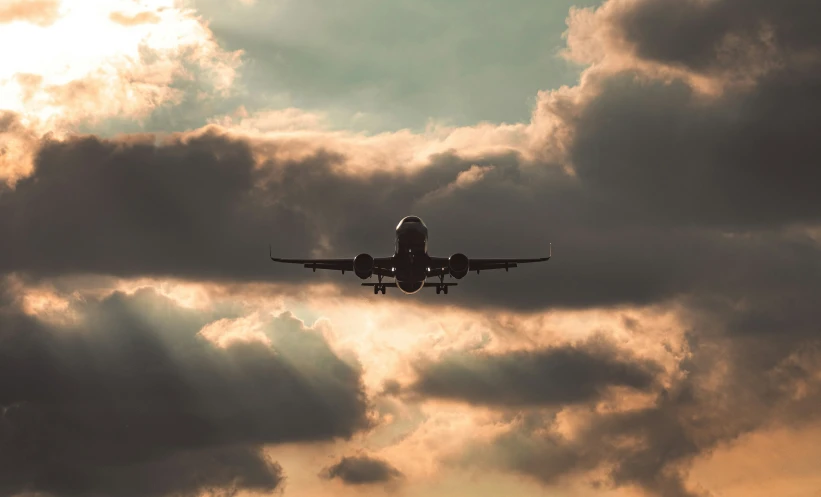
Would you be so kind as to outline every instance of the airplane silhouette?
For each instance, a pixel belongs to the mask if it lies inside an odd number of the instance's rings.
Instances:
[[[375,258],[366,253],[360,254],[353,258],[339,259],[286,259],[273,257],[269,245],[269,254],[272,261],[286,263],[303,264],[305,268],[333,270],[343,272],[352,271],[361,279],[369,279],[375,274],[378,278],[378,283],[362,283],[362,286],[374,286],[374,294],[385,293],[387,287],[398,287],[404,294],[413,294],[425,287],[435,287],[437,293],[448,293],[448,287],[457,285],[457,283],[444,283],[444,277],[449,274],[452,278],[461,279],[470,271],[478,273],[483,270],[516,268],[518,264],[548,261],[552,255],[552,243],[548,257],[525,259],[470,259],[462,253],[456,253],[447,258],[429,256],[427,252],[428,248],[428,229],[422,220],[415,216],[407,216],[400,221],[396,229],[395,252],[391,257]],[[439,283],[426,283],[427,277],[439,277]],[[394,278],[395,283],[382,283],[383,277]]]

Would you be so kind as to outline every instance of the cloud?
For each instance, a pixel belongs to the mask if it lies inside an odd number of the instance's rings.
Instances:
[[[318,332],[307,327],[288,313],[259,323],[270,344],[249,341],[215,345],[199,332],[206,324],[236,316],[187,310],[147,289],[128,297],[120,292],[102,299],[69,299],[80,320],[61,326],[18,311],[9,287],[4,293],[0,332],[4,345],[0,360],[0,437],[6,441],[0,451],[0,494],[34,491],[63,495],[198,495],[201,491],[270,490],[281,487],[283,469],[260,452],[265,444],[345,438],[369,426],[359,367],[338,359]]]
[[[29,22],[41,27],[46,27],[54,23],[59,16],[60,0],[2,0],[0,3],[0,24],[22,21]]]
[[[60,15],[49,20],[47,26],[15,23],[5,26],[0,33],[0,45],[19,47],[7,53],[0,71],[0,98],[2,110],[19,113],[29,129],[38,136],[49,132],[63,135],[84,127],[100,126],[110,118],[143,122],[157,109],[182,102],[187,96],[185,85],[195,83],[202,101],[205,94],[224,95],[232,88],[240,60],[240,52],[225,52],[219,45],[206,25],[190,11],[169,0],[147,0],[138,5],[130,1],[63,0],[60,4]],[[22,2],[8,6],[10,12],[33,12],[42,12],[47,4],[56,9],[56,2]],[[94,36],[75,36],[81,31]]]
[[[555,166],[527,162],[516,154],[462,157],[453,153],[433,156],[427,167],[409,171],[373,170],[365,175],[346,171],[349,155],[288,140],[251,140],[213,128],[196,133],[174,135],[161,142],[152,137],[107,140],[91,137],[42,142],[36,173],[0,199],[0,226],[13,235],[0,241],[8,255],[0,264],[3,272],[20,271],[43,276],[76,273],[170,276],[198,279],[319,282],[336,276],[273,265],[265,258],[268,243],[282,256],[353,256],[361,251],[385,256],[392,248],[391,229],[409,211],[422,216],[431,225],[431,253],[446,255],[460,250],[470,257],[541,255],[552,240],[557,254],[549,263],[514,269],[517,285],[511,286],[509,273],[469,275],[447,302],[474,302],[523,308],[659,303],[687,294],[745,295],[765,287],[791,291],[799,274],[803,292],[816,288],[818,279],[812,278],[819,245],[801,232],[774,231],[780,223],[817,222],[816,196],[803,184],[789,195],[788,185],[778,186],[765,169],[757,175],[738,156],[739,174],[726,190],[698,185],[714,185],[713,170],[683,160],[697,144],[680,150],[656,148],[678,154],[660,163],[650,144],[632,148],[610,138],[615,132],[595,126],[594,120],[611,110],[604,108],[583,119],[594,129],[578,129],[578,140],[612,152],[601,157],[574,143],[571,149],[577,157],[575,178]],[[486,168],[483,177],[442,196],[427,195],[452,183],[472,168]],[[658,176],[654,163],[673,179],[626,181],[610,169]],[[511,220],[541,218],[539,229],[523,229]],[[797,162],[795,178],[804,177],[804,162]],[[41,247],[53,247],[60,257],[46,256]],[[721,267],[726,277],[714,282],[715,267]],[[634,127],[637,137],[647,128],[649,123]],[[434,295],[422,295],[428,302],[443,302]],[[315,252],[325,241],[331,250]],[[625,120],[620,129],[634,126]]]
[[[465,401],[473,404],[509,407],[555,406],[587,402],[597,399],[609,386],[620,386],[646,391],[653,387],[661,368],[653,362],[632,357],[619,358],[619,350],[600,335],[578,345],[563,345],[540,350],[516,351],[504,354],[470,353],[449,354],[438,360],[417,365],[419,377],[410,389],[423,396]]]
[[[366,455],[343,457],[340,461],[322,471],[321,476],[326,479],[331,479],[338,478],[344,483],[350,485],[358,485],[390,482],[402,477],[402,473],[387,462],[377,458],[373,458]]]
[[[261,119],[163,136],[35,138],[36,169],[0,196],[0,272],[43,278],[90,274],[222,282],[333,283],[346,292],[361,291],[354,276],[312,273],[300,267],[271,265],[265,250],[271,241],[280,256],[353,256],[361,251],[386,256],[392,249],[392,228],[404,214],[420,214],[431,228],[431,253],[446,256],[459,250],[470,257],[539,256],[552,240],[555,258],[546,264],[468,277],[446,297],[428,293],[412,297],[417,303],[491,313],[500,309],[531,312],[655,306],[674,310],[681,320],[675,334],[686,337],[686,350],[670,352],[676,364],[664,382],[650,362],[559,345],[547,350],[456,355],[428,364],[416,391],[495,407],[507,414],[506,432],[468,449],[464,462],[515,471],[547,484],[582,474],[616,486],[638,485],[660,496],[686,496],[700,491],[686,479],[689,464],[723,444],[771,425],[801,426],[816,419],[819,411],[818,296],[821,292],[821,251],[816,232],[821,222],[817,166],[821,64],[814,35],[803,27],[813,18],[809,3],[794,11],[755,2],[684,2],[673,9],[659,1],[608,1],[600,9],[575,12],[569,31],[571,55],[592,64],[575,87],[541,93],[530,125],[446,130],[446,138],[399,133],[367,138],[316,129],[317,119],[294,111]],[[259,340],[225,340],[213,353],[216,358],[240,350],[267,351]],[[614,384],[636,388],[646,397],[640,402],[602,394]],[[545,381],[545,365],[561,364],[577,383]],[[7,117],[4,129],[17,138],[16,118]],[[690,28],[668,40],[677,19]],[[484,135],[494,139],[494,147],[470,145]],[[743,54],[724,66],[727,49]],[[705,91],[705,81],[733,91]],[[405,295],[379,297],[395,306]],[[36,77],[24,83],[37,88]]]
[[[695,458],[709,453],[721,444],[732,442],[743,435],[762,428],[787,424],[797,428],[805,424],[807,418],[817,418],[817,386],[813,386],[808,398],[798,401],[792,392],[781,390],[787,383],[777,372],[793,361],[787,359],[772,368],[756,360],[755,368],[741,362],[733,355],[753,352],[750,348],[716,347],[715,342],[691,336],[692,342],[689,358],[681,363],[682,378],[660,395],[652,405],[644,408],[613,412],[585,409],[567,411],[567,418],[576,417],[574,434],[563,437],[550,417],[521,420],[506,434],[496,439],[493,446],[507,467],[549,483],[567,475],[597,469],[604,473],[603,483],[617,486],[638,484],[658,495],[682,496],[701,495],[696,485],[688,484],[686,470]],[[797,374],[804,379],[816,375],[805,370]],[[814,359],[809,369],[818,372],[820,363]]]
[[[20,178],[30,173],[30,166],[36,154],[40,144],[38,135],[30,130],[21,120],[17,114],[0,110],[0,181],[5,180],[13,184]],[[0,184],[0,192],[6,185]]]
[[[244,107],[240,107],[233,115],[213,119],[209,122],[230,128],[266,133],[275,132],[303,132],[311,130],[322,130],[325,126],[326,116],[314,113],[306,112],[296,108],[290,108],[279,110],[271,110],[258,112],[250,116]]]
[[[142,24],[158,24],[161,20],[159,16],[153,12],[148,11],[144,11],[133,15],[127,15],[120,12],[112,12],[109,17],[114,22],[126,26],[134,26]]]
[[[818,6],[800,0],[783,2],[777,6],[765,1],[742,2],[735,0],[721,0],[708,2],[685,0],[670,7],[656,0],[610,0],[597,9],[570,9],[567,49],[562,53],[570,60],[586,64],[595,64],[598,70],[612,71],[637,69],[655,78],[669,81],[679,79],[687,81],[700,93],[715,95],[751,87],[761,78],[783,71],[815,66],[820,53],[818,36],[809,19],[818,14]]]
[[[277,240],[277,250],[284,255],[309,255],[323,243],[340,255],[379,251],[378,246],[361,242],[383,238],[390,251],[390,226],[409,211],[424,215],[432,228],[432,250],[467,252],[469,256],[538,256],[552,240],[557,256],[543,267],[516,268],[519,284],[514,291],[497,275],[470,276],[448,301],[480,301],[514,306],[647,304],[712,290],[715,264],[732,271],[716,293],[745,293],[764,284],[790,288],[794,282],[778,275],[806,269],[817,244],[796,233],[779,232],[780,226],[817,223],[821,209],[814,191],[812,158],[818,154],[815,130],[811,78],[785,70],[765,77],[754,88],[705,101],[685,80],[671,83],[647,81],[631,70],[588,81],[571,91],[543,95],[530,130],[561,130],[561,149],[549,155],[567,158],[567,165],[540,162],[543,152],[520,154],[521,144],[506,151],[467,152],[460,147],[429,159],[422,169],[376,171],[383,158],[350,141],[346,145],[317,133],[300,138],[238,130],[185,134],[159,145],[112,141],[82,148],[93,139],[45,142],[37,177],[5,199],[4,212],[26,212],[14,224],[18,263],[7,269],[52,274],[56,271],[138,273],[204,278],[267,278],[245,255],[273,241],[264,234],[276,230],[289,233],[289,240]],[[56,229],[42,235],[44,243],[61,247],[64,257],[41,262],[52,267],[45,273],[34,258],[37,208],[56,225],[72,225],[105,235],[119,251],[100,250],[104,245],[71,249],[71,242]],[[66,167],[79,168],[73,176],[88,193],[86,215],[67,204],[72,184],[51,176]],[[316,281],[317,275],[290,267],[271,267],[271,277]],[[135,190],[112,206],[105,191],[123,183]],[[371,168],[365,177],[348,173],[363,157],[370,159]],[[55,200],[51,207],[21,207],[44,193]],[[542,218],[539,228],[523,230],[509,220]],[[186,190],[165,201],[166,214],[159,214],[158,192]],[[157,225],[139,220],[151,208],[164,220]],[[122,165],[111,169],[101,162],[112,151]],[[178,176],[162,175],[174,161]],[[163,251],[142,250],[149,240]],[[553,140],[531,142],[548,150]],[[206,206],[209,196],[227,199]],[[138,166],[131,154],[145,153]],[[486,225],[493,226],[494,236],[486,236]],[[142,183],[127,179],[146,175]],[[231,164],[217,157],[231,155]]]
[[[676,3],[672,8],[656,0],[642,0],[637,2],[612,2],[614,6],[620,3],[622,8],[614,8],[610,20],[614,28],[632,47],[637,57],[661,63],[679,65],[698,72],[725,71],[724,65],[758,65],[772,57],[780,65],[791,62],[790,57],[806,54],[816,57],[820,55],[821,37],[811,21],[821,11],[816,3],[791,0],[774,4],[765,0],[744,1],[738,0],[721,0],[713,2],[690,0]]]

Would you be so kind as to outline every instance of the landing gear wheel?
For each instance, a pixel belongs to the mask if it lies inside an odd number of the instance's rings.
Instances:
[[[381,289],[381,292],[383,295],[386,294],[386,286],[383,285]]]
[[[378,286],[374,286],[374,294],[378,294],[379,290],[379,287]]]
[[[443,292],[446,294],[448,293],[448,288],[444,283],[444,274],[440,276],[440,284],[438,284],[436,290],[437,294],[439,294]]]

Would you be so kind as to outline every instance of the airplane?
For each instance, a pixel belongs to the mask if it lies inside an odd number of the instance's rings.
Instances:
[[[444,279],[447,274],[452,278],[461,279],[471,271],[476,271],[477,275],[483,270],[516,268],[518,264],[548,261],[552,255],[552,243],[547,257],[524,259],[470,259],[462,253],[456,253],[448,257],[433,257],[428,254],[428,228],[418,216],[406,216],[397,224],[395,240],[395,251],[393,256],[376,258],[366,253],[360,254],[353,258],[337,259],[286,259],[273,257],[270,245],[269,254],[272,261],[283,263],[303,264],[305,268],[341,271],[343,275],[347,271],[353,272],[361,279],[370,279],[375,274],[378,278],[378,283],[362,283],[362,286],[372,286],[375,294],[385,294],[387,287],[397,288],[405,294],[414,294],[426,287],[435,287],[437,294],[447,294],[449,286],[456,286],[458,283],[445,283]],[[439,283],[429,283],[425,280],[430,277],[439,277]],[[392,277],[396,282],[385,283],[381,280]]]

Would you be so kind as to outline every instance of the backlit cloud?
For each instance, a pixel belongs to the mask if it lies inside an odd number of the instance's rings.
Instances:
[[[419,365],[419,379],[411,388],[425,396],[466,401],[470,403],[515,407],[539,405],[566,405],[593,400],[604,393],[607,386],[621,386],[639,390],[650,390],[662,369],[653,363],[629,357],[619,358],[619,351],[600,337],[595,337],[577,346],[564,346],[535,351],[521,351],[500,355],[465,353],[450,354],[437,362]]]
[[[156,13],[149,11],[144,11],[131,15],[127,15],[120,12],[112,12],[109,17],[113,21],[124,26],[134,26],[142,24],[155,24],[160,22],[161,18]]]
[[[36,133],[65,132],[77,126],[98,123],[110,118],[142,120],[159,106],[180,101],[184,94],[173,85],[183,79],[198,78],[203,90],[222,92],[230,90],[240,55],[222,50],[207,27],[189,10],[181,8],[169,0],[128,1],[64,0],[60,5],[60,14],[47,24],[15,23],[4,25],[0,33],[0,46],[16,48],[4,51],[4,62],[0,70],[0,110],[15,112],[21,116],[20,122]],[[14,180],[30,164],[0,169],[0,177]],[[25,12],[41,12],[49,2],[26,3]]]
[[[271,491],[281,486],[283,469],[261,451],[265,444],[346,438],[369,425],[358,367],[338,359],[321,336],[288,313],[262,320],[261,329],[267,343],[240,341],[217,347],[198,332],[205,327],[220,323],[221,312],[203,313],[183,308],[147,289],[128,296],[118,292],[101,300],[70,298],[68,304],[79,317],[68,324],[40,319],[50,311],[25,298],[26,309],[17,308],[4,286],[0,323],[2,339],[0,399],[3,415],[0,432],[7,442],[0,451],[4,469],[0,474],[2,494],[36,491],[60,495],[195,495],[208,489]]]
[[[12,22],[13,29],[56,29],[82,13],[120,33],[109,48],[74,50],[91,55],[74,76],[24,59],[3,82],[16,93],[0,122],[4,167],[23,177],[0,193],[0,273],[16,275],[23,289],[7,290],[8,350],[4,372],[3,408],[46,423],[26,425],[22,441],[54,439],[61,473],[38,459],[16,458],[20,444],[2,454],[14,472],[0,472],[0,483],[14,492],[42,473],[41,490],[66,490],[66,474],[81,475],[78,493],[122,494],[144,475],[156,476],[146,494],[199,491],[192,479],[159,477],[198,466],[214,453],[226,456],[225,474],[209,466],[210,485],[230,489],[232,473],[242,489],[275,490],[289,470],[262,456],[261,446],[321,440],[329,452],[311,463],[312,488],[352,488],[317,477],[321,470],[347,481],[385,480],[400,470],[409,492],[466,470],[520,475],[541,485],[576,488],[592,481],[603,492],[636,487],[654,496],[689,497],[710,491],[710,483],[693,479],[711,453],[779,426],[799,431],[818,422],[821,393],[817,295],[821,294],[819,168],[821,41],[809,25],[821,12],[807,2],[715,1],[609,0],[598,9],[576,10],[569,16],[568,57],[588,65],[577,85],[539,93],[530,124],[431,127],[422,134],[406,131],[370,136],[330,128],[325,111],[291,108],[216,114],[208,127],[163,135],[39,137],[34,122],[68,122],[97,107],[100,66],[117,82],[123,73],[108,55],[135,52],[145,39],[158,55],[133,71],[155,97],[134,104],[102,103],[101,114],[145,115],[156,103],[172,101],[181,52],[208,70],[217,89],[230,87],[233,56],[222,51],[191,12],[154,5],[68,8],[49,28]],[[546,264],[467,276],[449,295],[368,295],[355,277],[270,263],[268,244],[282,257],[390,255],[395,224],[407,213],[426,219],[434,256],[463,252],[470,257],[538,257],[553,243],[555,257]],[[132,428],[109,426],[119,445],[97,436],[81,448],[59,419],[90,426],[123,405],[117,389],[145,397],[149,412],[124,409]],[[131,18],[153,11],[160,22],[116,24],[112,11]],[[101,280],[109,287],[74,296],[84,278]],[[114,456],[116,467],[97,479],[95,462]],[[75,392],[89,407],[74,411],[61,392]],[[34,158],[34,169],[19,173],[20,157]],[[111,373],[103,378],[87,368],[101,364]],[[45,374],[57,365],[73,375]]]

